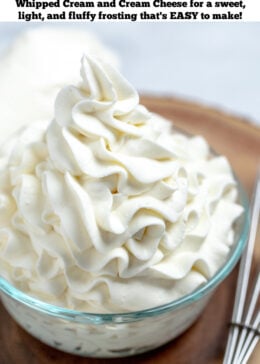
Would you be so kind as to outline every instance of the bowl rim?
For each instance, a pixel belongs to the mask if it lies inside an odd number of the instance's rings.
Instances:
[[[182,308],[192,303],[197,301],[213,291],[228,275],[233,270],[241,255],[246,244],[249,232],[250,211],[248,197],[239,179],[234,175],[237,184],[239,201],[244,210],[239,222],[240,227],[238,236],[233,245],[229,254],[229,258],[208,281],[189,293],[175,300],[169,302],[165,304],[141,310],[128,312],[116,313],[94,313],[70,309],[48,303],[27,294],[16,288],[5,279],[0,276],[0,298],[2,293],[19,302],[37,311],[66,320],[80,322],[95,324],[120,323],[137,321],[144,318],[157,316],[164,313]]]

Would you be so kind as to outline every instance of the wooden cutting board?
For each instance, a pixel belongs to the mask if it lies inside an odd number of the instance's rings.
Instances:
[[[199,320],[182,336],[163,347],[149,353],[129,358],[108,360],[109,359],[95,359],[83,358],[63,353],[49,347],[30,336],[14,322],[0,304],[0,341],[1,345],[0,354],[0,364],[49,364],[53,363],[66,364],[115,364],[119,363],[126,364],[136,363],[153,364],[221,364],[225,347],[228,330],[228,325],[231,316],[237,273],[237,268],[221,285],[213,297]],[[249,193],[251,193],[257,168],[260,162],[260,129],[245,120],[203,106],[169,98],[142,97],[142,102],[152,111],[156,112],[169,119],[173,120],[174,124],[186,131],[204,136],[216,151],[228,157],[235,171]],[[249,364],[260,364],[260,345],[259,344],[249,362]],[[260,248],[255,253],[255,262],[260,260]],[[260,240],[258,235],[258,246],[260,246]]]

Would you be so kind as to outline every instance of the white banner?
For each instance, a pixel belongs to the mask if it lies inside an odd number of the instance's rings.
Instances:
[[[219,1],[211,1],[189,0],[183,1],[161,0],[136,1],[130,0],[90,1],[70,0],[0,0],[0,21],[18,21],[22,22],[75,21],[91,22],[104,21],[126,21],[130,22],[153,21],[187,21],[214,21],[218,22],[225,21],[260,21],[260,0]]]

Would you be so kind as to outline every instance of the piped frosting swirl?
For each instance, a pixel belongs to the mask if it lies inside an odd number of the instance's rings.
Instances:
[[[224,157],[213,157],[205,140],[200,137],[188,137],[172,130],[170,122],[150,113],[140,104],[137,92],[113,67],[90,57],[83,57],[81,69],[82,82],[77,86],[70,86],[61,90],[56,100],[54,120],[50,123],[36,123],[18,132],[2,147],[0,166],[0,274],[26,292],[52,303],[71,308],[97,312],[118,312],[142,309],[166,303],[191,291],[211,277],[226,259],[233,241],[233,223],[242,212],[242,208],[236,203],[237,189],[229,164]]]

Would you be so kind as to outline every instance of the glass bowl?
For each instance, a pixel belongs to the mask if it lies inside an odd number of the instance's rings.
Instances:
[[[145,310],[127,313],[109,314],[95,314],[67,309],[52,305],[31,297],[16,288],[0,277],[0,294],[3,305],[16,322],[32,335],[47,344],[63,351],[87,357],[122,357],[137,354],[154,349],[174,339],[192,325],[201,313],[215,290],[219,285],[230,273],[239,259],[247,240],[249,225],[249,211],[247,197],[240,183],[238,181],[239,201],[243,206],[245,211],[235,225],[235,240],[226,262],[209,281],[189,294],[167,304]]]

